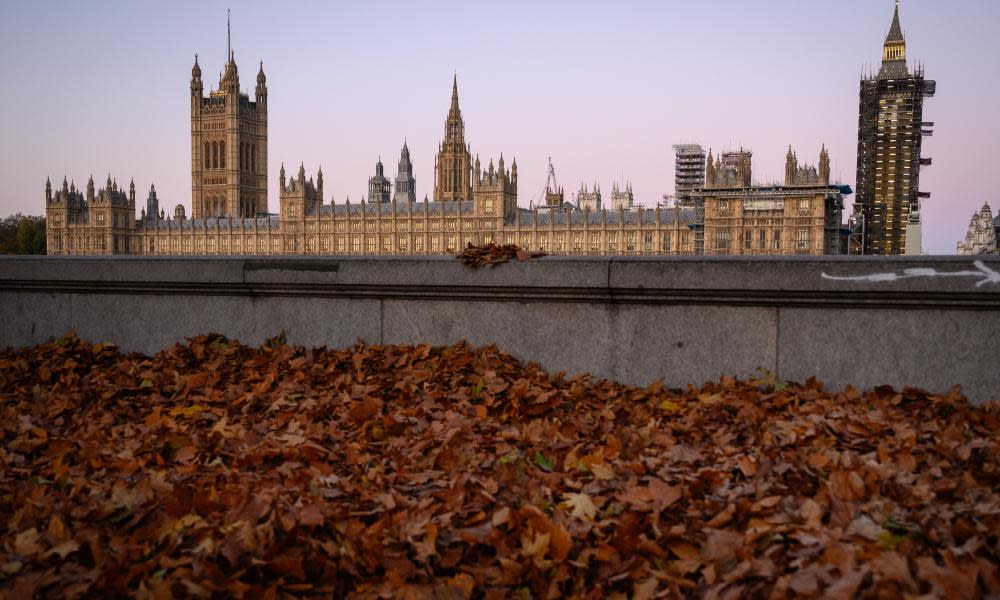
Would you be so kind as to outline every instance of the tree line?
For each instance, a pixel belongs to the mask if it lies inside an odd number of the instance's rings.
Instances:
[[[46,254],[46,221],[44,216],[34,216],[17,213],[0,220],[0,254]]]

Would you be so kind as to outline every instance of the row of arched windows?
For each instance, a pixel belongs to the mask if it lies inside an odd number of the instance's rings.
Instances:
[[[208,142],[206,141],[204,145],[204,169],[225,169],[226,165],[225,156],[225,142]]]
[[[224,141],[217,141],[209,142],[207,140],[204,144],[204,169],[226,169],[226,145]],[[256,145],[242,142],[240,144],[239,166],[241,171],[248,171],[252,173],[256,173]]]

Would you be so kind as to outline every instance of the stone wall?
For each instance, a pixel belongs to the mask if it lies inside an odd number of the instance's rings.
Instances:
[[[701,383],[724,374],[748,376],[765,367],[781,379],[803,380],[814,375],[831,387],[916,386],[943,393],[958,383],[975,402],[1000,399],[1000,256],[976,260],[960,257],[906,257],[860,260],[848,257],[547,258],[473,271],[447,257],[311,258],[148,258],[20,257],[0,259],[0,344],[19,346],[43,342],[72,330],[88,341],[111,341],[126,350],[153,353],[188,336],[215,331],[253,345],[284,331],[290,343],[344,347],[360,339],[372,343],[494,343],[522,359],[536,361],[551,371],[586,372],[642,386],[662,377],[670,387]]]

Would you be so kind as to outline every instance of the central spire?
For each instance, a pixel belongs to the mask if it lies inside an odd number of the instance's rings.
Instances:
[[[455,73],[453,77],[453,90],[451,104],[451,111],[458,112],[459,110],[459,106],[457,84],[457,73]]]
[[[227,8],[227,61],[232,59],[231,35],[230,16],[230,9]]]

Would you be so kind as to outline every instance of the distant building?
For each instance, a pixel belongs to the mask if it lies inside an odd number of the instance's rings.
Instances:
[[[464,123],[459,106],[456,75],[453,81],[453,91],[450,108],[445,125],[445,137],[438,150],[435,160],[435,177],[433,197],[435,201],[472,201],[472,171],[471,150],[464,137]]]
[[[709,150],[706,170],[705,187],[750,187],[752,183],[752,151],[741,149],[736,152],[726,152],[721,154],[713,160],[712,152]]]
[[[974,212],[970,222],[968,231],[964,239],[957,244],[957,254],[964,255],[995,254],[1000,253],[1000,245],[998,241],[1000,237],[1000,213],[994,218],[989,204],[985,203],[980,211]]]
[[[634,197],[630,182],[627,182],[624,188],[619,189],[617,182],[614,182],[610,199],[610,208],[614,210],[624,209],[629,210],[634,207]]]
[[[892,23],[884,44],[882,61],[880,70],[861,81],[855,210],[864,224],[863,253],[867,255],[920,254],[920,200],[930,195],[919,191],[920,165],[930,163],[921,159],[922,137],[931,135],[933,123],[923,122],[923,100],[934,95],[937,83],[924,78],[923,68],[919,65],[911,70],[906,63],[906,44],[899,20],[898,0]]]
[[[582,211],[587,210],[594,212],[600,211],[602,207],[600,186],[595,182],[593,188],[589,189],[585,184],[581,183],[581,188],[577,195],[577,208]]]
[[[386,203],[390,201],[391,197],[391,182],[384,175],[384,169],[380,157],[376,164],[375,175],[369,178],[368,189],[368,203]]]
[[[154,185],[151,185],[147,200],[147,204],[141,215],[141,220],[145,223],[149,223],[158,219],[164,218],[164,214],[163,210],[159,208],[159,204]]]
[[[703,187],[705,183],[706,167],[706,153],[700,144],[681,144],[672,146],[675,152],[675,188],[674,192],[679,202],[683,202],[692,190]]]
[[[821,150],[818,169],[814,166],[799,165],[797,156],[790,146],[786,156],[785,179],[785,186],[830,184],[830,163],[828,153],[824,145]]]
[[[193,218],[222,217],[248,218],[267,211],[267,85],[261,62],[257,78],[255,101],[240,91],[240,83],[234,53],[230,48],[227,62],[217,90],[211,91],[205,98],[201,71],[196,54],[190,83],[192,170],[192,214]]]
[[[135,225],[135,185],[131,182],[127,194],[109,174],[105,187],[96,191],[92,175],[88,181],[85,195],[64,177],[61,189],[54,192],[48,178],[45,185],[46,213],[47,254],[125,254],[130,252],[131,230]]]
[[[703,225],[700,252],[707,255],[786,255],[799,254],[820,255],[841,253],[841,222],[845,196],[853,193],[848,186],[831,185],[829,178],[829,156],[824,146],[820,154],[819,167],[799,164],[796,155],[790,150],[786,158],[786,179],[784,185],[754,186],[750,184],[752,155],[746,151],[738,152],[728,167],[721,157],[713,162],[711,152],[706,185],[690,192],[695,210],[703,215],[699,220]]]
[[[393,198],[396,202],[416,202],[415,183],[415,179],[413,173],[413,168],[408,147],[405,141],[402,150],[398,164],[397,175],[395,181],[395,192]]]

